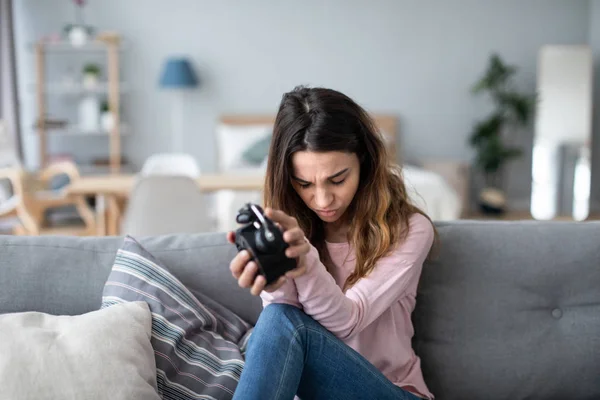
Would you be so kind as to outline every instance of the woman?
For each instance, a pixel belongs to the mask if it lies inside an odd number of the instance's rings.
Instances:
[[[296,394],[303,399],[402,399],[433,398],[423,379],[419,359],[410,347],[413,330],[410,315],[414,308],[417,287],[423,264],[434,242],[435,231],[431,221],[409,201],[400,173],[389,160],[383,141],[368,114],[350,98],[334,90],[300,87],[284,95],[276,118],[267,169],[264,196],[265,213],[284,230],[284,239],[290,245],[285,255],[297,258],[299,266],[269,287],[265,287],[265,277],[256,276],[257,267],[246,251],[239,252],[229,266],[241,287],[250,287],[252,295],[261,295],[264,307],[248,345],[245,365],[234,399],[292,399]],[[234,232],[228,232],[228,241],[234,242]]]

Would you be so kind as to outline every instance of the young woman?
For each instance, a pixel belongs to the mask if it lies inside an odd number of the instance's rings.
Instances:
[[[262,296],[264,307],[249,342],[244,369],[234,399],[291,399],[296,395],[303,399],[433,399],[423,379],[419,359],[410,347],[413,330],[411,319],[422,266],[434,242],[435,231],[431,221],[409,200],[399,171],[386,152],[383,140],[367,113],[345,94],[329,89],[300,87],[284,95],[276,118],[267,169],[264,196],[265,213],[284,230],[284,238],[289,245],[285,255],[297,258],[298,267],[269,287],[265,287],[265,278],[256,275],[257,267],[246,251],[239,252],[229,266],[241,287],[250,287],[252,294]],[[228,240],[234,243],[234,232],[228,232]]]

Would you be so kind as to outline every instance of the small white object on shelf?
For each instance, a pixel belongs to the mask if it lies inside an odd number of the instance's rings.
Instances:
[[[84,26],[75,26],[70,29],[68,36],[71,44],[76,47],[80,47],[84,45],[88,42],[89,36]]]
[[[83,77],[83,88],[86,90],[96,90],[97,87],[99,83],[97,74],[86,73]]]
[[[78,120],[79,128],[83,131],[99,131],[100,115],[100,107],[98,97],[88,95],[83,98],[80,102],[78,111],[78,115],[79,121]]]
[[[105,131],[110,131],[114,126],[115,120],[114,115],[112,112],[108,111],[109,112],[103,112],[101,115],[100,126],[101,124],[101,129]]]

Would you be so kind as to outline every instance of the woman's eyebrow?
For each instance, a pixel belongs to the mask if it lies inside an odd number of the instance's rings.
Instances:
[[[333,179],[343,174],[349,170],[349,168],[346,168],[328,177],[327,179]],[[311,183],[307,181],[297,177],[293,175],[292,178],[293,179],[302,183]]]
[[[333,175],[328,177],[327,179],[333,179],[343,174],[350,169],[348,168],[346,168],[338,172]]]

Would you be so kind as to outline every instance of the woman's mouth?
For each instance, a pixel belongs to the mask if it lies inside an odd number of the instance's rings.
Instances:
[[[322,216],[329,217],[331,217],[335,215],[337,211],[338,210],[317,210],[317,213]]]

